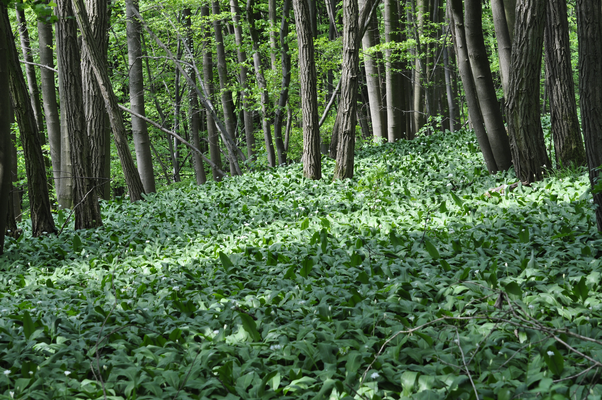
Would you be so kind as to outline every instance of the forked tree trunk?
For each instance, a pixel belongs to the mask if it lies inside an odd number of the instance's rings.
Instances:
[[[310,14],[306,0],[293,0],[293,4],[294,10],[298,42],[299,58],[299,69],[301,93],[301,100],[303,119],[303,172],[305,177],[314,180],[321,179],[321,167],[320,138],[318,114],[317,91],[317,79],[315,66],[313,38],[311,32]]]
[[[56,232],[51,212],[44,160],[41,147],[40,136],[37,126],[27,88],[18,59],[18,55],[11,29],[6,7],[2,6],[0,9],[4,33],[8,42],[8,51],[2,53],[2,57],[7,59],[9,72],[9,89],[14,107],[14,111],[17,118],[22,146],[24,151],[32,227],[32,235],[36,237],[48,233]]]
[[[559,166],[580,165],[585,165],[587,161],[579,124],[575,96],[570,47],[566,0],[547,0],[546,5],[545,53],[546,78],[550,104],[550,112],[552,131],[556,153],[556,160]]]
[[[508,127],[515,170],[518,178],[524,182],[532,182],[542,179],[545,168],[551,167],[546,150],[540,116],[539,104],[541,63],[545,20],[545,2],[538,0],[519,0],[516,11],[517,17],[512,53],[509,93],[506,105],[508,120]]]
[[[602,85],[602,45],[602,8],[599,0],[576,0],[576,6],[579,46],[579,82],[581,117],[587,157],[590,181],[593,189],[600,180],[600,166],[602,166],[602,93],[600,89]],[[602,192],[594,190],[593,199],[597,207],[595,212],[598,230],[602,232]]]
[[[509,142],[499,104],[497,100],[488,58],[483,36],[482,17],[482,5],[480,0],[465,0],[465,27],[467,47],[481,111],[492,151],[497,165],[497,170],[503,171],[509,169],[512,164]]]
[[[140,23],[136,17],[134,11],[138,11],[138,0],[126,0],[127,37],[128,51],[130,102],[132,110],[141,115],[146,116],[145,108],[143,74],[142,66],[141,30]],[[146,193],[151,193],[156,191],[149,136],[146,122],[140,118],[132,116],[131,121],[138,172]]]

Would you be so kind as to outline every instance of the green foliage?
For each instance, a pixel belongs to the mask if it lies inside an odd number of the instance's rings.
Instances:
[[[513,173],[488,175],[473,137],[467,132],[441,134],[390,144],[364,144],[357,154],[355,180],[313,182],[303,178],[300,164],[242,176],[202,186],[182,185],[147,197],[145,202],[103,202],[104,227],[53,237],[8,239],[0,264],[0,371],[0,396],[37,399],[67,398],[166,399],[286,398],[449,399],[494,398],[598,398],[602,393],[597,371],[583,354],[599,362],[602,354],[601,333],[600,236],[596,231],[586,173],[553,177],[508,193],[485,195],[489,188],[514,182]],[[333,162],[324,158],[324,175],[332,174]]]

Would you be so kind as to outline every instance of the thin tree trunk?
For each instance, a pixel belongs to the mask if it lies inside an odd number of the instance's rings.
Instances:
[[[137,19],[134,11],[138,11],[138,0],[126,0],[126,10],[129,75],[130,102],[132,110],[144,116],[145,112],[144,87],[142,65],[141,28],[139,20]],[[139,175],[146,193],[151,193],[156,191],[149,136],[146,122],[139,118],[132,116],[131,122],[137,163],[137,167]]]
[[[61,189],[61,136],[60,123],[57,103],[54,72],[46,68],[41,68],[41,85],[45,117],[53,174],[55,191],[58,199],[62,198]],[[53,40],[53,32],[52,25],[38,21],[38,29],[39,51],[40,64],[52,69],[54,69]]]
[[[253,12],[253,8],[254,0],[248,0],[247,5],[247,20],[249,24],[249,28],[253,45],[253,56],[256,79],[257,84],[261,93],[262,123],[264,134],[264,139],[267,151],[268,165],[275,168],[276,164],[274,149],[272,141],[271,128],[269,120],[269,96],[261,62],[259,47],[259,37],[255,27],[255,22]]]
[[[276,147],[278,158],[278,164],[283,165],[287,163],[287,157],[282,135],[283,117],[284,111],[288,100],[289,86],[291,78],[291,58],[289,52],[288,40],[287,38],[289,31],[289,25],[288,21],[291,4],[291,0],[284,0],[281,25],[280,30],[280,39],[281,57],[282,73],[281,90],[277,106],[275,110],[274,123],[274,134]]]
[[[247,93],[248,88],[247,79],[247,68],[245,64],[247,60],[246,52],[243,49],[243,41],[242,30],[240,22],[240,10],[238,4],[238,0],[230,0],[230,3],[232,15],[235,34],[235,39],[237,46],[237,56],[240,67],[240,82],[242,93],[243,115],[246,139],[247,153],[249,159],[254,159],[254,149],[255,145],[254,130],[252,111],[250,111],[250,104]]]
[[[400,72],[401,68],[400,63],[395,59],[399,56],[390,48],[386,52],[386,87],[387,109],[387,136],[390,143],[407,136],[404,131],[406,127],[404,108],[404,96],[402,76]],[[398,9],[398,0],[384,0],[384,17],[385,37],[386,43],[397,43],[401,42]]]
[[[600,175],[599,169],[602,164],[602,93],[600,89],[602,85],[602,45],[602,8],[599,0],[576,0],[576,6],[579,46],[579,81],[581,118],[587,157],[590,181],[593,189],[599,183]],[[593,198],[596,205],[595,213],[598,230],[602,232],[602,192],[594,190]]]
[[[498,53],[499,58],[500,74],[504,96],[507,98],[510,73],[510,68],[512,44],[511,37],[508,29],[508,25],[506,19],[506,14],[504,8],[504,0],[491,0],[491,6],[493,17]]]
[[[23,57],[27,64],[25,64],[25,68],[30,96],[34,115],[37,125],[37,129],[40,134],[40,141],[43,145],[45,142],[45,138],[43,134],[44,130],[44,121],[42,113],[42,109],[40,99],[40,95],[36,76],[35,67],[33,64],[33,59],[32,52],[23,3],[19,2],[16,6],[16,15]]]
[[[340,125],[341,123],[340,135],[334,172],[334,179],[344,179],[353,177],[354,165],[355,136],[358,80],[359,66],[359,38],[358,17],[359,13],[357,0],[344,0],[343,5],[343,52],[342,73],[341,78],[342,82],[340,106],[339,106],[342,111]]]
[[[457,116],[456,115],[456,101],[455,94],[452,87],[452,76],[450,63],[449,58],[449,53],[448,48],[446,45],[443,49],[443,54],[445,74],[445,80],[446,94],[448,106],[449,116],[449,128],[450,132],[454,132],[456,129]]]
[[[517,176],[521,181],[530,183],[543,178],[544,169],[551,167],[546,151],[539,110],[541,62],[542,56],[545,19],[545,2],[538,0],[520,0],[517,6],[517,18],[515,32],[515,39],[513,43],[509,93],[506,105],[511,146],[514,165]]]
[[[180,105],[181,101],[180,90],[180,70],[175,67],[174,92],[173,128],[173,131],[177,133],[180,127]],[[172,174],[174,182],[181,182],[180,171],[180,167],[179,144],[177,139],[172,137],[168,137],[170,151],[172,162]],[[181,60],[182,54],[180,43],[178,43],[177,56],[178,61]]]
[[[497,169],[501,171],[509,169],[512,164],[512,159],[507,135],[496,95],[486,49],[484,43],[482,23],[482,5],[480,0],[465,0],[465,27],[467,46],[481,111],[492,151],[496,161]]]
[[[545,51],[546,81],[549,95],[552,132],[556,153],[556,161],[559,166],[580,165],[585,165],[587,161],[579,124],[575,96],[569,37],[566,0],[547,0],[546,6]]]
[[[0,59],[0,254],[4,253],[5,232],[9,215],[9,199],[11,195],[12,182],[11,175],[12,158],[11,139],[11,98],[9,90],[9,82],[10,70],[8,57],[2,56]],[[6,25],[6,20],[3,15],[7,15],[6,6],[0,2],[0,54],[8,54],[11,50],[8,42],[10,27]]]
[[[425,21],[425,12],[427,8],[425,2],[428,0],[416,0],[416,13],[415,13],[417,20],[415,32],[416,48],[416,54],[414,74],[413,118],[413,123],[414,133],[417,134],[425,123],[424,112],[424,94],[422,86],[422,81],[424,76],[425,66],[425,60],[422,60],[420,55],[423,51],[420,38],[423,37]]]
[[[485,129],[480,109],[466,45],[466,40],[464,26],[464,15],[463,11],[462,0],[451,0],[450,4],[452,19],[452,27],[454,27],[454,36],[456,47],[456,53],[458,61],[458,67],[464,87],[468,108],[468,112],[486,165],[489,172],[493,173],[497,172],[497,167]]]
[[[516,20],[516,12],[517,0],[503,0],[504,6],[504,10],[506,17],[506,21],[508,25],[508,30],[511,42],[511,44],[514,40],[514,36]]]
[[[217,67],[220,84],[220,90],[225,122],[230,137],[234,139],[236,135],[236,118],[234,110],[234,105],[231,91],[228,87],[229,85],[225,50],[222,30],[221,21],[215,18],[213,22],[216,44]],[[212,4],[214,16],[220,15],[221,11],[219,2],[214,0]],[[230,160],[230,170],[232,175],[241,175],[235,166],[233,160]]]
[[[271,69],[276,73],[277,71],[277,63],[276,54],[278,46],[276,36],[277,29],[276,12],[276,0],[268,0],[268,11],[270,28],[269,30],[270,52]]]
[[[303,172],[305,177],[314,180],[321,179],[320,135],[318,122],[317,81],[314,56],[314,47],[311,29],[310,14],[306,0],[293,0],[293,4],[298,42],[299,58],[299,71],[301,101],[303,118]]]
[[[127,140],[125,127],[122,115],[119,110],[117,100],[110,81],[107,70],[104,66],[92,35],[83,0],[74,0],[74,13],[83,38],[83,45],[88,48],[94,73],[105,102],[105,107],[108,113],[117,149],[120,159],[125,179],[128,189],[131,201],[141,200],[144,189],[143,185],[132,158]]]

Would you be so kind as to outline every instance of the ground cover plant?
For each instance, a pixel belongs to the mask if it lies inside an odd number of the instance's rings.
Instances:
[[[596,230],[585,171],[560,172],[528,187],[493,191],[489,189],[516,182],[512,173],[491,176],[484,169],[476,142],[468,132],[442,133],[408,142],[366,146],[358,152],[355,179],[345,181],[303,180],[299,164],[200,186],[178,186],[133,204],[126,200],[103,203],[104,227],[75,233],[67,228],[58,236],[9,241],[0,266],[0,397],[23,399],[270,399],[423,399],[602,398],[602,385],[598,383],[602,367],[600,261],[601,238]],[[324,159],[326,174],[332,176],[333,162]],[[56,216],[62,225],[66,214]]]

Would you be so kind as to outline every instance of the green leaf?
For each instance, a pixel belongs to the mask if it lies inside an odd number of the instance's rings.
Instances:
[[[440,257],[439,251],[437,249],[430,241],[428,238],[425,238],[425,247],[427,251],[434,260],[438,260]]]
[[[589,290],[586,283],[586,278],[583,276],[580,280],[573,288],[573,293],[574,295],[579,297],[584,301],[588,298]]]
[[[362,271],[358,274],[357,278],[357,282],[358,281],[363,284],[369,284],[370,282],[370,280],[366,272]]]
[[[144,283],[142,283],[137,289],[137,295],[138,297],[142,295],[145,291],[147,287],[148,286]]]
[[[226,272],[226,273],[230,273],[230,271],[234,266],[232,262],[228,256],[224,253],[220,251],[219,254],[220,259],[223,267]]]
[[[73,252],[78,253],[80,253],[83,248],[83,244],[79,236],[77,234],[73,236],[72,243]]]
[[[454,192],[450,192],[450,194],[454,202],[458,207],[462,208],[463,206],[463,202]]]
[[[331,222],[326,218],[321,218],[321,225],[325,228],[330,229],[331,227]]]
[[[307,278],[311,272],[314,264],[314,262],[311,256],[307,256],[302,262],[301,264],[301,268],[299,272],[299,273],[303,278]]]
[[[527,228],[523,229],[521,229],[518,236],[521,243],[529,243],[530,239],[529,229]]]
[[[563,357],[554,346],[550,346],[544,354],[544,359],[550,370],[554,375],[560,376],[564,369],[564,359]]]
[[[306,218],[302,221],[300,228],[302,230],[306,230],[309,226],[309,220],[310,219]]]
[[[32,334],[34,333],[35,329],[35,325],[28,311],[26,309],[23,314],[22,320],[23,324],[23,331],[26,338],[27,339],[29,339]]]
[[[403,389],[402,396],[410,397],[414,391],[416,381],[419,376],[418,372],[406,370],[402,373],[401,378],[401,384]]]
[[[510,296],[511,298],[516,299],[521,299],[523,294],[523,293],[519,285],[515,282],[511,282],[505,286],[506,291]]]
[[[238,312],[240,319],[241,317],[243,327],[246,332],[252,337],[253,341],[258,342],[262,340],[261,334],[258,332],[255,320],[249,315],[243,312]]]

